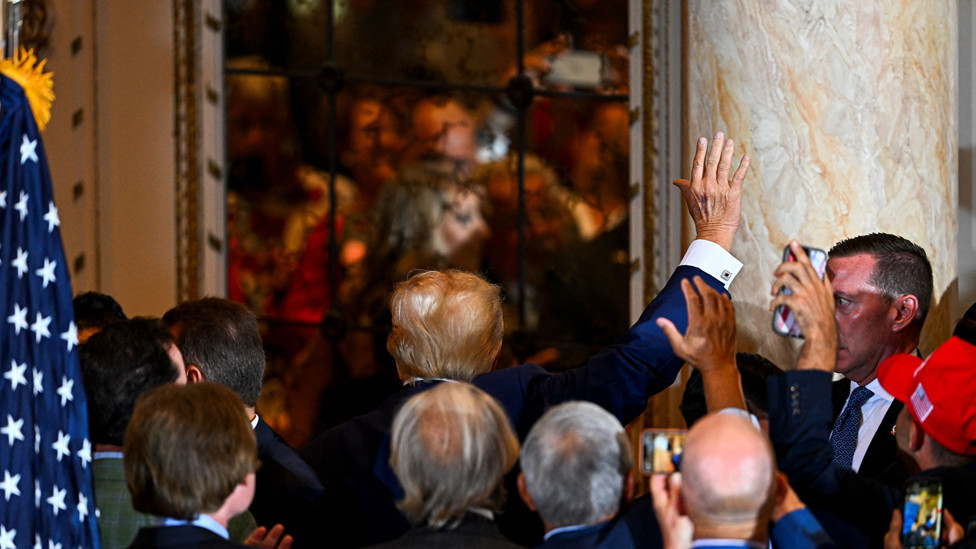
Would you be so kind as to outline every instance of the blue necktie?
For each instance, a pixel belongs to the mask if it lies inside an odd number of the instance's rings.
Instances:
[[[861,386],[857,386],[849,397],[847,405],[835,423],[830,441],[834,450],[833,461],[838,464],[847,468],[852,468],[853,455],[857,444],[858,433],[862,420],[861,406],[874,395],[871,390]]]

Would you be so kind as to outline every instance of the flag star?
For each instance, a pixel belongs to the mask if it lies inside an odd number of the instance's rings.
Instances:
[[[43,267],[35,271],[36,275],[42,278],[42,287],[47,288],[48,284],[57,280],[54,271],[57,265],[57,261],[51,261],[49,258],[45,257]]]
[[[27,263],[29,252],[26,251],[18,247],[17,258],[10,264],[17,269],[18,273],[18,279],[22,279],[23,275],[27,273],[29,270]]]
[[[37,311],[35,322],[30,327],[31,331],[35,332],[36,338],[36,343],[40,343],[43,337],[50,337],[51,335],[48,327],[53,317],[43,317],[41,313]]]
[[[66,376],[62,376],[62,385],[57,389],[57,394],[61,396],[61,404],[63,408],[66,405],[67,401],[72,400],[73,402],[73,397],[72,393],[74,380],[69,380]]]
[[[35,497],[35,508],[40,509],[40,502],[42,495],[41,489],[40,488],[40,484],[39,480],[35,479],[35,489],[34,493]]]
[[[35,534],[35,540],[34,549],[43,549],[43,547],[39,534]]]
[[[78,335],[77,328],[76,324],[71,320],[67,331],[61,333],[60,338],[66,342],[67,347],[67,351],[70,352],[76,346],[78,346]]]
[[[16,544],[14,543],[14,539],[16,535],[16,529],[8,530],[0,524],[0,549],[16,549]]]
[[[21,161],[20,160],[21,166],[29,159],[35,162],[38,162],[38,157],[36,153],[37,140],[30,140],[26,134],[23,137],[23,141],[20,147]]]
[[[52,495],[46,499],[46,502],[51,505],[55,516],[62,510],[66,510],[65,498],[66,496],[66,489],[59,490],[55,484],[52,490]]]
[[[28,325],[26,318],[28,312],[26,307],[22,309],[18,304],[14,303],[14,313],[6,318],[8,322],[14,325],[15,333],[17,336],[22,329],[27,329]]]
[[[56,226],[60,226],[60,222],[58,214],[58,210],[54,204],[53,201],[49,201],[49,209],[47,213],[42,217],[48,224],[48,231],[49,233],[53,232],[53,228]]]
[[[49,539],[48,549],[62,549],[62,544],[60,543],[55,543],[53,540]]]
[[[8,439],[8,445],[11,447],[16,439],[21,441],[25,440],[22,429],[25,420],[21,419],[15,421],[12,416],[8,414],[7,417],[7,426],[0,428],[0,435],[6,435]]]
[[[33,392],[35,396],[43,392],[43,372],[37,370],[37,369],[33,369]]]
[[[61,462],[62,457],[70,455],[70,451],[68,447],[70,439],[70,435],[66,435],[63,431],[58,431],[58,440],[50,446],[57,452],[57,458],[58,462]]]
[[[18,474],[11,476],[9,471],[4,471],[4,479],[3,483],[0,483],[0,490],[4,490],[5,501],[9,502],[11,494],[17,496],[21,495],[18,485],[20,481],[21,475]]]
[[[6,199],[8,191],[4,190],[5,191],[0,191],[0,208],[5,209],[6,209],[7,206]]]
[[[15,392],[19,384],[27,385],[26,377],[24,375],[26,368],[26,364],[22,364],[18,366],[15,360],[11,360],[11,369],[4,373],[3,377],[11,381],[11,390]]]
[[[83,493],[78,493],[78,499],[79,501],[77,505],[77,509],[80,517],[80,521],[84,522],[85,518],[89,513],[88,507],[87,500]]]
[[[91,446],[90,442],[87,438],[83,440],[82,448],[75,455],[81,460],[83,468],[86,468],[88,463],[92,461],[91,452]]]
[[[14,209],[20,213],[20,221],[24,220],[28,213],[28,207],[27,203],[30,196],[22,190],[20,193],[19,201],[15,204]]]

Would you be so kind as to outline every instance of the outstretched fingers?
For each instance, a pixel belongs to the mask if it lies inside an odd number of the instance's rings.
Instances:
[[[706,153],[708,145],[708,140],[704,137],[700,137],[697,142],[696,151],[693,163],[692,174],[692,182],[698,183],[704,175],[704,169]]]
[[[719,184],[727,184],[730,174],[734,151],[734,143],[732,139],[727,139],[724,144],[721,150],[721,157],[718,166],[717,176]]]
[[[691,282],[684,278],[681,282],[681,288],[685,298],[688,321],[688,326],[694,326],[703,313],[703,305],[701,299],[693,287]],[[656,320],[657,326],[661,329],[671,345],[677,356],[682,357],[687,356],[687,343],[685,337],[677,328],[671,320],[662,317]]]
[[[749,155],[744,155],[741,160],[739,165],[734,174],[731,183],[731,188],[736,191],[741,191],[742,186],[749,169],[751,161]]]
[[[705,175],[706,179],[714,177],[722,156],[723,148],[724,132],[717,132],[714,137],[711,151],[709,151],[707,163],[707,171]]]

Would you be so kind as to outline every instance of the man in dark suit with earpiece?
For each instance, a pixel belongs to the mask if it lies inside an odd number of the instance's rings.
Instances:
[[[877,379],[877,367],[889,356],[899,353],[916,353],[921,332],[930,304],[933,291],[932,269],[924,249],[904,238],[886,233],[872,233],[841,241],[830,250],[827,271],[833,287],[839,338],[836,371],[846,377],[833,385],[833,410],[835,422],[831,435],[835,462],[869,477],[900,481],[908,472],[896,458],[897,446],[892,430],[902,405],[883,388]]]

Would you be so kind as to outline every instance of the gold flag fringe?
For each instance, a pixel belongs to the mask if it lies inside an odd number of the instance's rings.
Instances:
[[[51,117],[51,107],[55,97],[53,91],[53,73],[44,71],[45,60],[38,62],[33,50],[21,47],[15,54],[13,58],[0,60],[0,73],[16,81],[24,90],[27,97],[36,122],[40,130],[44,130]]]

